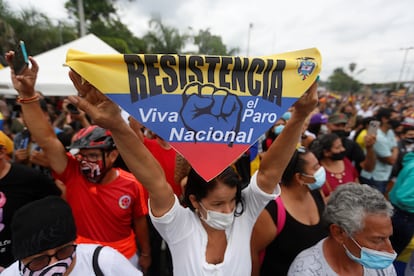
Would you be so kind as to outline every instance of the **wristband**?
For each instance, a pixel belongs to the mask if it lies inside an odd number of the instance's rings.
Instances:
[[[39,101],[39,99],[40,99],[38,94],[35,94],[34,96],[26,98],[23,98],[20,96],[17,97],[17,102],[21,104],[25,104]]]

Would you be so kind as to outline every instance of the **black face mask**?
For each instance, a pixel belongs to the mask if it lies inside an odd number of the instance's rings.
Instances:
[[[336,130],[331,132],[337,135],[341,138],[347,138],[350,134],[350,132],[349,131],[341,130]]]
[[[333,153],[330,157],[330,159],[335,160],[342,160],[344,159],[346,155],[346,151],[342,151],[344,152],[337,153]]]
[[[391,127],[393,129],[397,128],[400,124],[400,121],[399,120],[391,119],[388,121],[388,123]]]
[[[405,138],[404,141],[406,144],[413,144],[414,142],[414,138]]]

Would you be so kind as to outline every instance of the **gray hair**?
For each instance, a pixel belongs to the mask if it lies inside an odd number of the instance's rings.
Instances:
[[[381,214],[392,217],[393,213],[393,208],[381,192],[365,184],[351,183],[338,186],[334,192],[330,196],[324,212],[324,220],[329,224],[335,224],[343,228],[346,233],[351,236],[364,228],[364,219],[367,214]]]

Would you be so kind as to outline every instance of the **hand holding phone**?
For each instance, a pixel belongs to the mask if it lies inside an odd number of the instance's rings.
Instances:
[[[373,120],[369,122],[369,124],[368,128],[367,133],[371,135],[376,135],[377,133],[377,131],[380,125],[380,122],[376,120]]]
[[[12,60],[12,64],[14,71],[16,75],[20,75],[28,65],[29,63],[27,52],[25,47],[25,43],[21,40],[14,51],[14,56]]]

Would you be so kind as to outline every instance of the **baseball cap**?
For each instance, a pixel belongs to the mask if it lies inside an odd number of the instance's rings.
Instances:
[[[347,116],[343,113],[336,113],[329,116],[328,123],[336,124],[340,124],[342,123],[346,124],[348,121],[349,120]]]
[[[313,115],[312,116],[310,120],[310,124],[326,124],[328,120],[326,115],[325,115],[321,113],[317,113]]]
[[[6,148],[6,150],[7,154],[11,154],[13,151],[13,142],[4,132],[0,130],[0,146],[2,146]]]

